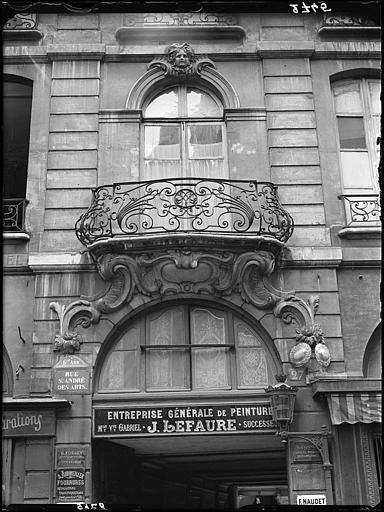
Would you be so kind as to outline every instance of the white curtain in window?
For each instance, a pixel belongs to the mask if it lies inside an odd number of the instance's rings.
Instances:
[[[230,386],[228,362],[228,348],[200,348],[192,349],[193,389],[214,389],[227,388]],[[225,323],[225,319],[215,315],[210,311],[203,309],[197,309],[191,312],[192,335],[191,344],[221,344],[226,343],[227,336]]]

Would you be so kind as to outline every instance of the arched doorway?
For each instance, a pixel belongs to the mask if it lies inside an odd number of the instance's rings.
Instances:
[[[284,448],[277,438],[264,388],[272,383],[281,366],[272,341],[256,321],[240,311],[202,298],[197,301],[172,301],[149,308],[122,321],[103,345],[95,369],[93,406],[94,412],[93,449],[95,497],[108,503],[130,503],[158,509],[238,508],[251,502],[270,503],[278,493],[283,501],[288,489]]]

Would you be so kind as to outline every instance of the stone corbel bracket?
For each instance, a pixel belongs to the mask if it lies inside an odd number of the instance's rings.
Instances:
[[[294,291],[286,292],[274,288],[269,279],[274,269],[275,257],[270,251],[250,251],[243,253],[231,251],[222,251],[214,255],[205,252],[178,249],[160,252],[162,253],[134,255],[106,253],[99,256],[97,262],[98,272],[106,283],[105,291],[91,297],[84,297],[66,306],[53,301],[49,307],[56,312],[60,321],[60,334],[56,335],[54,350],[64,353],[73,353],[79,350],[82,340],[77,331],[78,326],[86,327],[98,323],[101,317],[119,309],[125,304],[129,304],[136,294],[155,299],[164,296],[189,294],[217,296],[225,297],[237,292],[244,301],[261,310],[269,310],[285,323],[296,325],[297,340],[299,348],[304,344],[310,351],[321,345],[322,350],[326,349],[319,324],[315,322],[315,314],[319,304],[319,297],[311,297],[307,302],[296,296]],[[301,366],[302,359],[294,358],[290,360],[294,366]]]

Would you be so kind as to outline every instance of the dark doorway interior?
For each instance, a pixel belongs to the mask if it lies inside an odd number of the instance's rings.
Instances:
[[[287,486],[285,455],[283,451],[227,453],[203,453],[137,454],[134,448],[107,440],[95,440],[93,444],[94,478],[94,495],[98,501],[106,503],[139,505],[146,509],[168,510],[173,509],[203,509],[232,510],[241,507],[241,492],[246,495],[259,496],[261,504],[271,501],[275,488],[284,494]],[[247,504],[249,500],[245,495],[243,503]]]

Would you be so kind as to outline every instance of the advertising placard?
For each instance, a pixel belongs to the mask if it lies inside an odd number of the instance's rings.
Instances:
[[[94,409],[93,435],[97,437],[165,435],[194,434],[226,434],[242,432],[269,431],[277,428],[272,418],[270,403],[263,402],[261,403],[230,405],[205,405],[154,407],[135,407],[107,408],[103,407]]]
[[[57,502],[85,502],[85,470],[81,468],[76,469],[58,469],[56,473],[56,496]]]
[[[86,448],[81,446],[69,446],[67,447],[57,447],[56,450],[56,464],[57,468],[85,468],[86,464]]]

